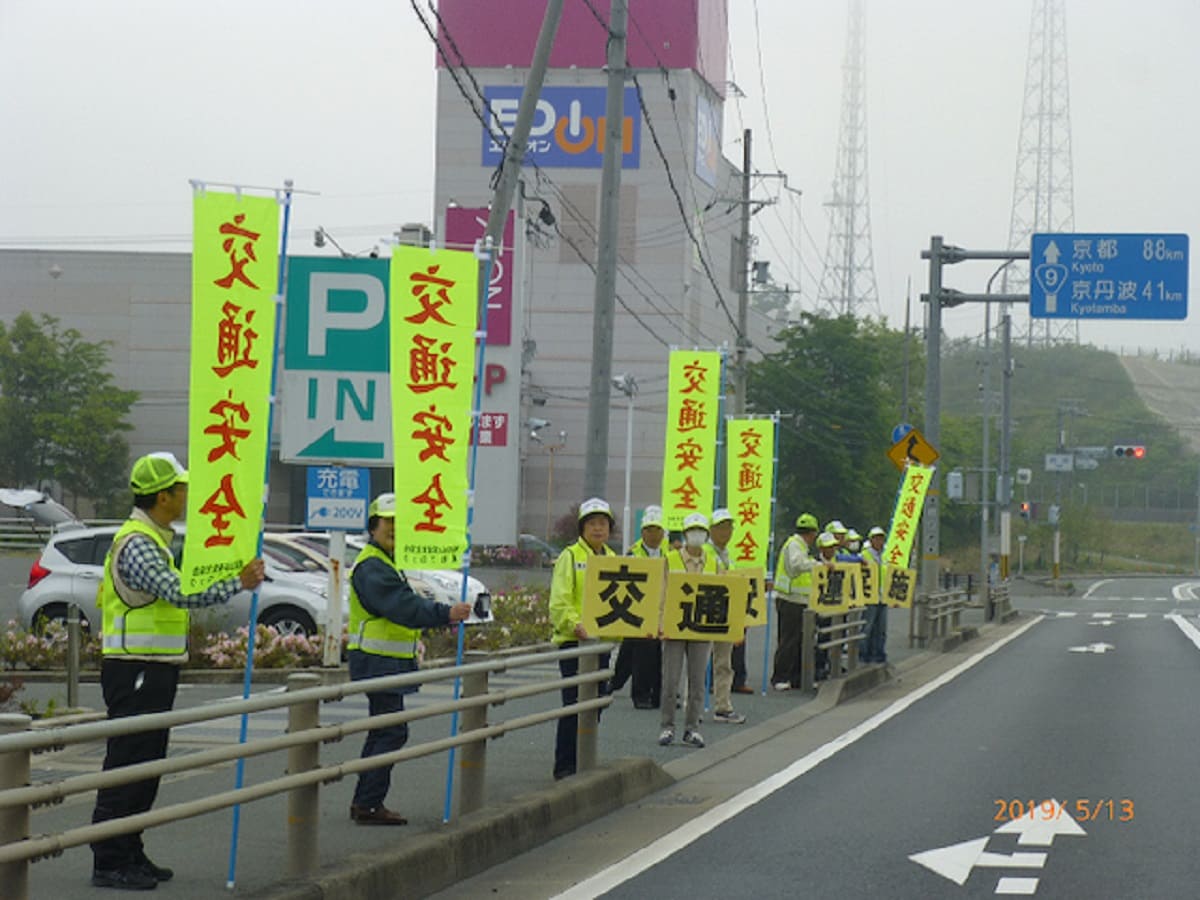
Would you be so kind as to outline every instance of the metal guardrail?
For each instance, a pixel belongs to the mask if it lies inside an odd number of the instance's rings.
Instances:
[[[829,617],[820,616],[810,608],[803,611],[801,663],[801,690],[812,691],[816,683],[816,662],[819,651],[825,651],[830,677],[855,671],[858,666],[858,644],[865,639],[865,626],[864,609],[854,609],[845,614]],[[827,619],[826,625],[819,623]]]
[[[913,603],[909,626],[909,646],[927,647],[929,640],[945,638],[961,627],[961,615],[964,609],[968,608],[970,597],[966,589],[958,589],[917,596]]]
[[[289,793],[287,818],[288,878],[310,874],[317,866],[319,786],[366,770],[463,747],[458,763],[457,815],[474,811],[483,806],[487,739],[567,716],[578,715],[578,770],[595,768],[598,751],[598,711],[611,704],[611,697],[599,695],[599,684],[613,675],[611,668],[599,669],[599,657],[616,649],[611,643],[590,643],[571,649],[493,659],[452,667],[322,687],[309,686],[321,680],[313,673],[290,675],[286,693],[100,722],[33,729],[28,715],[0,715],[0,883],[5,897],[20,900],[28,898],[28,864],[84,844],[188,818],[283,793]],[[30,836],[30,814],[33,807],[59,803],[72,795],[283,750],[288,750],[287,776],[131,816],[35,837]],[[29,785],[32,754],[137,733],[285,707],[289,710],[288,732],[282,736],[259,739],[38,785]],[[459,735],[408,746],[390,753],[321,766],[319,745],[372,729],[451,714],[461,712]],[[396,688],[459,678],[463,677],[461,699],[330,725],[320,725],[320,704],[383,688]],[[572,657],[580,659],[580,674],[501,690],[489,690],[490,674]],[[554,692],[573,685],[580,689],[577,703],[489,724],[487,710],[513,700]]]

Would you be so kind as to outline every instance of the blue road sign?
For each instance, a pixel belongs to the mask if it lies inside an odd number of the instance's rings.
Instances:
[[[370,488],[370,470],[362,467],[310,466],[307,470],[307,489],[305,527],[312,530],[366,531]]]
[[[901,423],[894,427],[892,434],[892,443],[894,444],[898,443],[910,432],[914,430],[914,426],[907,423]]]
[[[1061,233],[1057,234],[1033,234],[1031,246],[1030,313],[1034,318],[1179,320],[1187,317],[1188,257],[1189,240],[1186,234],[1143,234]]]

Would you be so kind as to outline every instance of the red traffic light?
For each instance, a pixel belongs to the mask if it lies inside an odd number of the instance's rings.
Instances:
[[[1140,445],[1132,448],[1134,458],[1139,459],[1143,458],[1145,455],[1145,447]]]
[[[1113,450],[1113,457],[1120,459],[1143,459],[1146,454],[1146,449],[1144,445],[1114,445]]]

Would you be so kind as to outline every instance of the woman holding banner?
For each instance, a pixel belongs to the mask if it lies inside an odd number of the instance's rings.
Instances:
[[[606,543],[615,521],[608,503],[601,498],[591,498],[581,503],[578,520],[578,540],[563,550],[557,559],[552,577],[549,610],[553,630],[552,641],[563,649],[577,646],[579,642],[588,639],[589,635],[582,622],[582,611],[588,557],[592,555],[616,555]],[[553,777],[558,780],[575,774],[577,765],[577,716],[564,716],[557,720]],[[578,674],[579,662],[577,657],[558,661],[562,678],[569,678]],[[562,688],[562,700],[564,707],[576,704],[578,697],[578,687]],[[609,656],[600,657],[600,668],[608,668]],[[608,694],[608,685],[602,681],[599,688],[602,694]]]

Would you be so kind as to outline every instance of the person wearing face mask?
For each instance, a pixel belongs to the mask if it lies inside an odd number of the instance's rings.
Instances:
[[[746,677],[743,640],[739,645],[729,642],[714,642],[712,651],[713,665],[713,718],[715,722],[735,725],[745,723],[746,717],[733,709],[731,695],[736,676],[735,651],[741,648],[741,678],[744,685]],[[732,567],[728,546],[734,530],[734,519],[729,509],[714,509],[711,525],[709,549],[717,558],[718,571],[727,571]]]
[[[657,638],[626,638],[622,642],[615,666],[612,688],[614,692],[622,688],[626,680],[632,679],[631,695],[635,709],[658,709],[660,702],[661,672],[661,647]],[[629,548],[629,555],[641,558],[663,558],[665,533],[661,506],[648,506],[643,513],[640,538]]]
[[[883,601],[882,586],[878,584],[883,568],[883,559],[882,555],[886,539],[886,532],[881,526],[875,526],[868,532],[868,545],[864,552],[864,557],[874,564],[876,575],[876,602],[866,606],[866,635],[861,659],[865,662],[887,663],[886,640],[888,607]]]
[[[675,741],[675,698],[678,692],[680,673],[686,659],[687,687],[683,743],[696,748],[704,748],[705,742],[698,730],[705,686],[705,675],[712,643],[707,641],[676,640],[664,639],[662,643],[662,684],[659,745],[667,746]],[[709,531],[707,516],[695,512],[684,519],[684,547],[667,553],[668,571],[715,574],[718,570],[716,555],[707,546]]]

